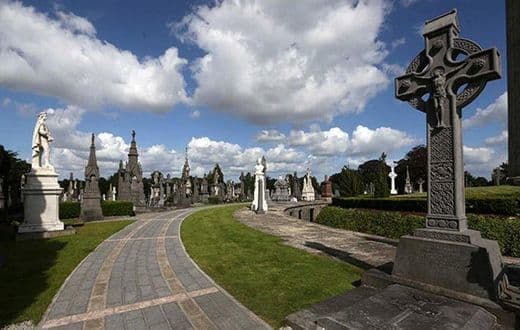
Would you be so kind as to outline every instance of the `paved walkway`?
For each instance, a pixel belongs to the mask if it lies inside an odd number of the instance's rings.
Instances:
[[[190,209],[159,213],[140,215],[137,221],[114,235],[105,241],[81,263],[66,281],[53,301],[40,325],[44,328],[77,329],[261,329],[269,328],[266,324],[230,296],[199,269],[186,253],[179,237],[179,231],[182,220],[196,209]]]
[[[391,265],[395,256],[395,244],[388,244],[384,238],[346,230],[333,228],[302,220],[285,215],[282,210],[288,205],[275,204],[270,206],[269,212],[265,214],[256,214],[246,209],[241,209],[235,213],[236,218],[244,224],[270,234],[281,237],[287,244],[314,253],[323,253],[334,256],[340,259],[364,269],[378,267],[382,269],[388,269]]]

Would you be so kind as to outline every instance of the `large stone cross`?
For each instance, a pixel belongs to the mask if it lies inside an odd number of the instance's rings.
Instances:
[[[498,51],[494,48],[484,50],[476,43],[467,39],[459,38],[459,27],[456,9],[448,13],[426,22],[423,32],[425,40],[425,49],[417,55],[408,67],[405,75],[395,79],[395,92],[398,99],[408,102],[413,107],[427,114],[428,179],[428,211],[426,228],[460,231],[467,229],[464,192],[461,118],[462,108],[472,102],[483,90],[488,81],[500,78],[500,57]]]

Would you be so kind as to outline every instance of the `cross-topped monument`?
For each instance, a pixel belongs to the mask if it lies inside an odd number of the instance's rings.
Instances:
[[[395,79],[395,92],[398,99],[405,101],[418,110],[426,113],[427,125],[428,169],[428,212],[426,224],[427,228],[462,231],[468,228],[465,213],[464,183],[463,178],[462,131],[461,125],[462,109],[474,100],[483,90],[488,81],[500,78],[500,56],[496,48],[483,50],[480,46],[471,40],[459,38],[459,27],[456,9],[446,14],[426,22],[424,27],[425,49],[418,54],[408,67],[405,75]]]

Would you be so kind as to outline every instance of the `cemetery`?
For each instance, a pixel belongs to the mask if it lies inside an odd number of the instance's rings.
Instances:
[[[520,140],[518,136],[520,93],[517,62],[520,58],[520,3],[508,0],[505,5],[507,50],[474,40],[461,23],[465,13],[456,9],[421,17],[421,49],[412,48],[410,40],[376,46],[389,52],[406,42],[406,66],[400,70],[384,70],[393,80],[388,88],[395,98],[384,100],[392,110],[421,119],[424,134],[393,150],[384,140],[391,138],[392,128],[380,127],[386,134],[372,146],[358,142],[362,134],[344,132],[348,146],[341,150],[341,134],[312,145],[326,135],[317,124],[307,132],[295,128],[286,134],[273,130],[262,130],[253,143],[272,143],[272,148],[234,144],[191,136],[191,141],[181,141],[178,121],[165,133],[161,129],[167,120],[154,124],[153,133],[176,141],[176,149],[168,150],[165,144],[151,146],[144,122],[135,119],[123,138],[101,130],[79,134],[72,132],[71,120],[54,108],[25,115],[31,127],[20,150],[0,145],[0,329],[15,329],[483,329],[520,329]],[[483,110],[480,100],[502,79],[508,82],[507,104],[506,157],[490,156],[473,168],[471,151],[490,148],[494,140],[479,149],[465,145],[469,115],[478,103],[477,114],[490,122],[491,105]],[[87,19],[56,9],[55,16],[42,14],[37,19],[55,21],[55,29],[68,29],[68,37],[82,36],[100,47],[112,44],[97,41],[95,28]],[[182,20],[183,25],[200,18],[205,28],[215,23],[202,15],[230,4],[222,2],[211,7],[192,8],[195,14]],[[169,67],[171,52],[158,59],[143,59],[147,71],[135,76],[142,80],[159,66]],[[224,97],[198,90],[182,101],[187,108],[199,106],[200,99]],[[192,64],[196,79],[212,61],[211,55]],[[309,45],[292,43],[287,59]],[[24,8],[23,3],[0,4],[0,21],[5,7]],[[274,86],[263,85],[270,101],[274,102]],[[369,5],[363,1],[346,5],[350,10]],[[211,120],[212,125],[231,132],[229,125]],[[66,143],[75,143],[78,153],[67,153]],[[313,41],[319,33],[313,30],[306,42],[319,48]],[[191,111],[190,120],[199,120],[200,110]],[[272,29],[272,39],[281,38],[281,30]],[[262,117],[253,117],[254,125],[263,125]],[[406,10],[415,2],[395,4]],[[174,33],[182,25],[167,23]],[[200,32],[192,25],[186,36]],[[303,157],[297,153],[310,144]],[[30,6],[26,13],[33,14],[38,10]],[[3,51],[0,31],[0,64]],[[0,70],[0,94],[4,87]],[[138,89],[128,89],[127,98]],[[219,98],[216,103],[230,105]],[[347,99],[335,102],[344,106]],[[145,92],[153,94],[153,85]]]

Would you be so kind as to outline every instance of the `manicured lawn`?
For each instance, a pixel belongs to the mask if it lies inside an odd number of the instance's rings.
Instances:
[[[67,277],[81,261],[103,241],[114,233],[115,233],[134,221],[113,221],[115,222],[88,223],[81,227],[76,228],[77,232],[75,235],[40,240],[20,241],[6,241],[0,242],[0,256],[3,260],[0,267],[0,327],[13,323],[31,320],[36,324],[40,321],[48,306],[64,281]]]
[[[360,278],[362,271],[353,266],[325,256],[317,256],[283,244],[280,238],[257,231],[242,224],[233,218],[233,213],[242,206],[233,206],[203,210],[189,216],[182,225],[181,232],[183,242],[189,254],[205,272],[239,301],[275,328],[281,327],[284,317],[291,313],[333,296],[338,295],[353,288],[352,283]]]

